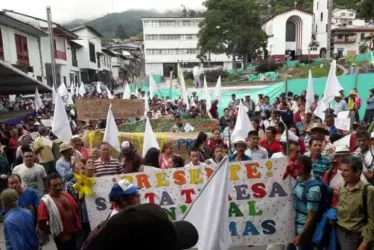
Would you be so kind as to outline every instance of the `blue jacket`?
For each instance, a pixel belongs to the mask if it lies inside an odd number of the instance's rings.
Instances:
[[[329,250],[337,250],[338,248],[337,236],[336,227],[330,225],[330,221],[336,222],[337,220],[337,210],[333,208],[329,208],[326,212],[319,223],[313,236],[313,243],[317,244],[317,245],[325,247]]]

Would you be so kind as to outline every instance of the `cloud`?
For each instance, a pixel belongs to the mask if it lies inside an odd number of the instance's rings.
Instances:
[[[184,5],[188,8],[201,9],[203,0],[140,0],[134,1],[112,0],[53,0],[36,0],[32,1],[28,0],[13,0],[9,1],[2,1],[0,8],[13,10],[21,13],[46,19],[46,7],[51,5],[53,20],[57,22],[66,22],[75,19],[92,19],[113,12],[121,12],[130,9],[155,9],[161,11],[173,9],[181,9],[181,5]]]

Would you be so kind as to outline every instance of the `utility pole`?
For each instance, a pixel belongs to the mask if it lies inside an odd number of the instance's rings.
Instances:
[[[332,14],[333,4],[333,0],[327,0],[328,2],[328,11],[327,15],[328,19],[327,28],[327,44],[326,48],[327,50],[326,55],[326,59],[329,60],[331,59],[331,32]]]
[[[54,88],[57,89],[56,74],[56,66],[54,48],[54,41],[53,30],[52,15],[50,6],[47,6],[47,13],[48,29],[50,41],[51,60],[52,79],[53,85]]]

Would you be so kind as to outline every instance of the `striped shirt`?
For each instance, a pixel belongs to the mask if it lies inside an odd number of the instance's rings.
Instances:
[[[94,162],[95,172],[95,176],[98,177],[102,176],[111,175],[121,174],[123,173],[123,169],[118,160],[115,159],[111,157],[109,161],[107,162],[102,161],[100,158]]]
[[[318,159],[312,163],[312,170],[314,178],[317,179],[321,180],[325,172],[331,168],[332,167],[332,163],[330,158],[328,156],[320,155]],[[308,152],[304,154],[309,157],[311,156],[310,152]]]
[[[295,221],[297,234],[299,235],[302,231],[308,216],[307,211],[317,212],[318,211],[321,198],[321,191],[319,186],[313,186],[309,188],[306,194],[306,202],[303,198],[303,194],[306,186],[309,181],[314,180],[311,178],[303,183],[298,180],[294,187],[295,203],[294,201],[295,211]]]

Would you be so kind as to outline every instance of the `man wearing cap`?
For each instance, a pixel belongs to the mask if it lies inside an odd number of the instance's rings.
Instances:
[[[61,156],[59,160],[57,160],[56,165],[56,169],[57,171],[60,175],[63,181],[64,185],[72,179],[73,177],[72,165],[75,161],[73,156],[74,150],[72,146],[70,144],[66,143],[62,143],[60,146],[60,150]]]
[[[117,214],[107,221],[98,234],[92,240],[85,249],[90,250],[100,250],[104,249],[117,250],[127,249],[146,250],[154,249],[171,250],[176,250],[189,249],[195,246],[198,241],[199,236],[195,227],[190,223],[186,221],[178,221],[173,223],[169,218],[166,212],[159,205],[153,204],[143,204],[134,206],[128,208],[122,212]]]
[[[36,226],[34,217],[31,212],[26,209],[22,208],[18,206],[18,196],[17,192],[13,189],[8,188],[3,191],[0,196],[3,208],[7,211],[4,222],[4,232],[6,247],[7,250],[37,250],[39,247],[39,241],[36,232],[35,228]]]
[[[233,144],[235,151],[234,153],[229,156],[229,161],[231,162],[248,161],[252,160],[252,158],[245,154],[245,152],[247,148],[247,144],[243,138],[241,138],[237,137],[234,141]]]
[[[337,116],[339,112],[346,111],[348,110],[347,105],[347,104],[343,98],[342,100],[342,96],[340,93],[335,96],[335,101],[334,114]]]
[[[127,208],[127,207],[136,205],[140,204],[140,200],[138,192],[139,189],[128,181],[129,180],[123,179],[125,180],[121,180],[114,184],[109,195],[110,202],[112,203],[113,207],[113,209],[109,217],[111,217]]]

